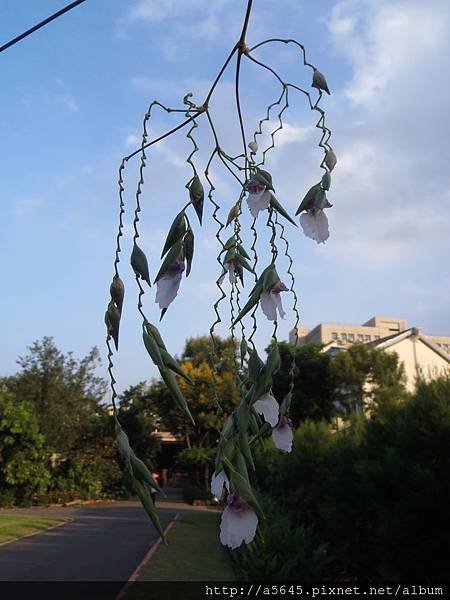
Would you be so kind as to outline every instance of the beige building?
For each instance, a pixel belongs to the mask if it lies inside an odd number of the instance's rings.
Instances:
[[[369,343],[389,352],[396,352],[404,365],[407,379],[407,387],[411,392],[414,388],[416,377],[421,376],[428,379],[450,372],[450,336],[425,335],[416,328],[407,328],[407,320],[388,317],[374,317],[362,325],[339,324],[321,323],[311,330],[299,325],[297,330],[298,338],[298,345],[314,343],[324,345],[323,351],[334,353],[347,348],[351,344],[356,342]],[[289,336],[290,343],[295,343],[296,336],[294,329]]]
[[[298,337],[297,345],[311,344],[309,343],[323,344],[327,346],[327,350],[340,349],[344,349],[350,344],[356,342],[366,343],[379,341],[383,338],[408,330],[407,320],[389,317],[375,316],[362,325],[350,324],[322,323],[311,330],[303,326],[297,327]],[[450,336],[442,336],[426,335],[425,337],[439,348],[450,355]],[[289,342],[295,344],[295,330],[292,330],[289,335]]]
[[[406,386],[409,391],[414,391],[416,378],[419,377],[428,381],[441,375],[450,375],[450,356],[438,346],[430,339],[438,336],[425,336],[416,328],[411,328],[403,332],[389,336],[373,343],[376,347],[384,350],[387,352],[396,352],[404,366],[406,377]]]

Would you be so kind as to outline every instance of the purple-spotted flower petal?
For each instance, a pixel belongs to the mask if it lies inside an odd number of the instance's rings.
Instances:
[[[270,191],[267,191],[264,185],[254,179],[250,179],[246,184],[246,188],[248,192],[247,201],[248,206],[253,217],[256,219],[260,211],[265,210],[270,206],[271,195]]]
[[[310,209],[300,215],[300,221],[304,234],[318,243],[323,243],[329,238],[329,232],[328,219],[325,213],[322,209]],[[327,208],[330,206],[324,206]]]
[[[279,418],[279,404],[271,393],[266,393],[257,400],[254,404],[255,409],[258,414],[262,414],[266,422],[268,422],[273,428],[277,425]]]
[[[268,292],[263,292],[260,297],[260,302],[261,308],[269,321],[277,321],[277,310],[280,317],[283,319],[285,315],[282,304],[280,293],[283,291],[288,291],[286,285],[279,280]]]
[[[293,428],[292,423],[290,419],[286,417],[282,417],[279,424],[272,430],[272,436],[274,443],[277,448],[286,452],[291,452],[292,448],[293,438]]]
[[[185,267],[184,261],[176,261],[170,266],[168,270],[157,282],[157,289],[155,302],[159,304],[160,309],[167,309],[168,307],[175,298],[178,292],[179,287]]]
[[[229,481],[226,475],[223,470],[218,473],[214,473],[211,479],[211,492],[216,498],[220,499],[222,495],[224,485],[229,492]]]
[[[222,515],[220,527],[220,540],[223,545],[234,549],[239,547],[244,541],[247,545],[254,539],[258,523],[258,517],[246,502],[241,499],[236,493],[228,495],[227,505]]]

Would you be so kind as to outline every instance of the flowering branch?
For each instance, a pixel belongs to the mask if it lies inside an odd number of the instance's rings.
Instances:
[[[105,315],[107,331],[108,365],[118,448],[135,490],[151,520],[163,538],[163,534],[148,487],[158,488],[146,466],[135,455],[117,417],[112,341],[117,353],[119,344],[119,333],[125,290],[119,274],[120,240],[123,234],[124,194],[123,174],[126,165],[134,156],[140,155],[139,177],[135,195],[133,247],[130,260],[138,289],[137,308],[142,320],[143,343],[149,356],[156,366],[174,401],[194,424],[190,410],[178,384],[179,376],[190,384],[190,379],[168,351],[159,331],[145,315],[143,301],[148,286],[156,285],[156,299],[162,318],[178,294],[183,274],[190,275],[194,254],[194,231],[189,216],[190,206],[202,226],[205,191],[193,157],[199,150],[194,134],[204,114],[213,140],[213,149],[202,172],[208,184],[207,197],[213,208],[212,218],[217,224],[216,239],[219,245],[217,261],[221,269],[216,280],[219,296],[213,306],[215,319],[210,328],[212,377],[214,383],[217,353],[215,331],[222,320],[220,307],[223,300],[229,297],[231,337],[236,340],[236,326],[240,326],[239,366],[235,373],[241,400],[221,429],[211,490],[219,498],[225,487],[228,493],[227,504],[222,517],[220,540],[233,549],[254,539],[259,519],[264,517],[252,484],[254,467],[252,449],[270,436],[278,448],[289,453],[293,442],[292,425],[288,416],[294,381],[295,354],[291,363],[289,393],[280,403],[273,395],[272,386],[281,364],[277,339],[278,321],[285,316],[281,298],[282,292],[292,292],[296,330],[299,322],[293,265],[284,223],[297,224],[277,198],[271,173],[264,169],[268,152],[275,149],[277,135],[283,128],[283,117],[289,106],[289,92],[294,90],[306,96],[310,109],[320,114],[316,126],[322,133],[318,146],[325,152],[320,166],[324,173],[318,182],[307,191],[296,212],[304,234],[320,244],[329,237],[328,220],[324,210],[331,207],[327,198],[336,157],[329,143],[331,132],[325,124],[325,112],[319,105],[324,93],[330,94],[324,75],[307,61],[304,46],[293,39],[270,38],[249,48],[245,44],[252,8],[252,0],[248,0],[240,37],[229,53],[201,104],[195,105],[190,92],[183,97],[184,108],[167,107],[154,99],[144,116],[141,147],[122,159],[119,171],[119,221],[110,298]],[[175,216],[166,237],[160,258],[162,262],[156,275],[151,281],[149,263],[143,249],[138,243],[142,192],[147,161],[147,149],[188,126],[187,138],[193,146],[186,160],[192,169],[192,175],[186,184],[188,201]],[[241,71],[245,60],[270,73],[282,88],[278,99],[269,104],[248,145],[241,99]],[[236,61],[234,71],[236,115],[243,151],[232,157],[221,145],[210,107],[214,93],[234,57]],[[285,81],[272,66],[261,61],[253,55],[260,47],[280,43],[296,47],[302,53],[303,65],[313,70],[311,86],[319,92],[314,101],[310,92],[293,83]],[[215,197],[216,188],[211,177],[211,167],[216,160],[239,186],[238,198],[229,210],[226,224],[219,217],[221,208]],[[183,114],[185,119],[166,132],[149,140],[148,127],[155,106],[168,114]],[[258,326],[257,307],[274,325],[271,345],[265,362],[259,357],[254,341]],[[267,210],[270,263],[260,273],[258,215]],[[241,219],[244,199],[253,218],[251,226],[252,243],[247,252],[242,234]],[[270,144],[259,153],[258,140],[275,107],[279,107],[276,126],[270,133]],[[277,272],[277,262],[280,255],[277,245],[277,236],[284,242],[290,286],[286,286]],[[254,278],[254,285],[245,304],[240,297],[249,276]],[[245,323],[249,314],[253,322],[248,336]],[[222,234],[229,225],[231,235],[225,242]],[[216,391],[217,411],[221,410]],[[227,294],[227,277],[231,288]]]

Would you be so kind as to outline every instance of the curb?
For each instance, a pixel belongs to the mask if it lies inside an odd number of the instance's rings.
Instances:
[[[159,537],[157,541],[153,544],[147,553],[139,564],[133,572],[124,586],[114,600],[123,600],[124,597],[128,589],[138,578],[144,566],[152,557],[156,552],[162,543],[162,539]],[[177,513],[172,520],[164,530],[164,535],[166,536],[170,530],[175,524],[179,517],[179,513]]]
[[[6,545],[12,544],[13,543],[18,542],[26,538],[32,537],[40,534],[44,534],[49,531],[58,527],[60,527],[75,520],[72,518],[65,518],[62,522],[51,526],[45,529],[36,531],[19,537],[14,539],[3,542],[0,543],[0,548]]]

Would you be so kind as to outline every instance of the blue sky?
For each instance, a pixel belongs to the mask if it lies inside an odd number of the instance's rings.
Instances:
[[[0,197],[2,277],[2,341],[0,349],[0,373],[14,373],[17,359],[34,340],[50,334],[61,349],[82,356],[95,344],[105,357],[103,316],[111,277],[117,214],[117,171],[121,157],[138,147],[143,114],[154,97],[171,106],[181,106],[182,95],[191,91],[199,104],[239,32],[245,2],[238,0],[169,0],[88,0],[84,4],[0,55],[2,82],[0,124],[2,152]],[[283,1],[255,0],[248,36],[249,45],[268,37],[293,37],[305,44],[310,60],[325,73],[333,95],[323,99],[338,161],[329,197],[334,206],[328,212],[332,237],[320,247],[289,225],[302,323],[310,327],[321,321],[361,323],[376,314],[400,316],[429,333],[450,334],[449,301],[450,160],[448,111],[450,91],[448,71],[450,4],[445,0],[391,0]],[[152,278],[159,268],[159,256],[166,232],[175,214],[187,202],[184,185],[191,175],[184,161],[189,148],[183,132],[150,152],[142,215],[142,247],[147,253]],[[195,225],[196,247],[192,276],[183,280],[181,291],[162,322],[161,331],[171,352],[180,352],[186,337],[206,333],[213,319],[212,304],[216,298],[217,252],[209,204],[205,205],[205,227]],[[321,157],[312,113],[295,97],[276,150],[268,160],[280,201],[293,214],[306,190],[317,181]],[[127,287],[117,368],[118,389],[155,375],[155,370],[142,345],[135,305],[136,287],[129,268],[131,218],[138,162],[135,158],[126,169],[127,210],[121,274]],[[275,80],[246,63],[242,73],[242,97],[247,130],[251,134],[267,105],[280,95]],[[2,43],[64,5],[54,0],[3,1],[0,7],[0,39]],[[213,114],[227,153],[240,152],[233,102],[233,70],[228,71],[212,102]],[[286,78],[308,86],[310,72],[303,69],[294,50],[278,46],[254,56],[276,65]],[[218,164],[211,169],[224,219],[240,191]],[[178,123],[178,116],[157,115],[150,129],[156,135]],[[201,151],[197,155],[199,170],[211,144],[206,126],[198,129]],[[280,338],[286,338],[293,322],[290,298],[285,294],[286,320],[279,325]],[[145,307],[151,321],[159,318],[153,288],[146,295]],[[271,332],[260,312],[259,342],[263,348]],[[268,235],[263,220],[259,220],[263,244]],[[243,219],[244,239],[250,222],[246,213]],[[279,262],[282,279],[286,264]]]

